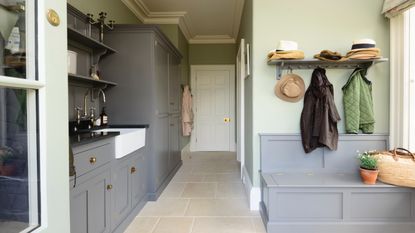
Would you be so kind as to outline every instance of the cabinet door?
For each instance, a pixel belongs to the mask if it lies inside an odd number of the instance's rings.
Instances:
[[[169,57],[169,112],[173,113],[179,112],[180,106],[180,65],[180,60],[171,55]]]
[[[154,169],[156,190],[164,180],[168,174],[169,147],[169,118],[167,114],[163,116],[156,118],[156,122],[154,125],[155,129],[154,130],[153,140],[154,160]]]
[[[179,115],[174,115],[169,118],[169,168],[170,170],[176,167],[179,162],[180,162],[181,158],[179,135]]]
[[[113,185],[112,194],[112,227],[113,229],[118,226],[118,225],[129,213],[131,209],[131,198],[130,181],[130,177],[131,159],[126,159],[120,161],[114,168],[112,175],[112,181]]]
[[[132,167],[130,169],[131,176],[132,202],[132,208],[134,208],[142,199],[146,194],[147,192],[147,181],[146,160],[143,149],[136,151],[136,155],[134,155],[132,163]]]
[[[110,183],[110,170],[103,169],[103,172],[92,177],[87,181],[71,190],[71,232],[76,233],[106,233],[110,232],[110,193],[107,187]]]
[[[84,184],[83,187],[79,186],[71,191],[70,210],[70,218],[71,232],[74,233],[88,233],[88,207],[87,209],[88,201],[88,190],[87,188]]]
[[[157,98],[156,114],[161,114],[168,113],[168,57],[168,53],[161,43],[155,40],[154,45],[155,61],[155,68],[156,90],[156,100]]]

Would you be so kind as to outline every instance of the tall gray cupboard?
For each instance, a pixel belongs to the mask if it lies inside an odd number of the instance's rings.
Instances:
[[[104,59],[100,64],[100,69],[105,76],[104,80],[117,81],[118,87],[107,91],[107,112],[110,124],[149,124],[146,146],[149,165],[148,183],[150,199],[156,199],[181,164],[179,143],[180,103],[180,61],[182,57],[180,53],[158,27],[151,25],[116,25],[115,30],[106,33],[105,43],[113,47],[117,53]]]

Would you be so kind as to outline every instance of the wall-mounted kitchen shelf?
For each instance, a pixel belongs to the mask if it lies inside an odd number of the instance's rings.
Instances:
[[[69,27],[68,28],[68,39],[75,41],[95,50],[101,51],[102,50],[106,50],[108,54],[109,53],[116,53],[116,50],[92,38],[85,35],[84,35],[76,30]]]
[[[358,67],[365,67],[367,68],[377,63],[386,62],[388,61],[388,58],[383,58],[379,59],[375,59],[357,60],[357,59],[340,62],[336,62],[324,61],[316,59],[291,60],[276,60],[268,61],[268,65],[276,65],[276,76],[278,80],[281,78],[282,71],[286,69],[288,70],[299,69],[314,69],[318,67],[329,69],[354,69]]]
[[[0,3],[0,7],[2,7],[7,10],[12,12],[21,13],[25,11],[25,5],[20,3],[12,5],[6,5],[2,3]]]
[[[74,74],[68,74],[68,77],[70,81],[73,81],[86,83],[91,84],[95,86],[103,86],[104,88],[108,87],[112,87],[118,85],[118,84],[113,82],[102,80],[96,80],[86,76]]]

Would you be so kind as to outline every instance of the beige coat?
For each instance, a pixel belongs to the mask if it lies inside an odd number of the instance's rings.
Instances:
[[[193,128],[193,117],[194,117],[192,109],[192,96],[188,85],[187,84],[184,88],[182,100],[182,126],[183,136],[190,136],[191,133]]]

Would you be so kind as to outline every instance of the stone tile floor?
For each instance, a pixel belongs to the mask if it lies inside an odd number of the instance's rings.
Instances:
[[[235,153],[223,152],[199,152],[187,154],[183,160],[183,165],[159,198],[156,202],[148,202],[139,214],[124,233],[266,233],[260,217],[258,211],[250,211],[244,187],[240,178],[240,164],[236,161],[236,157]]]

